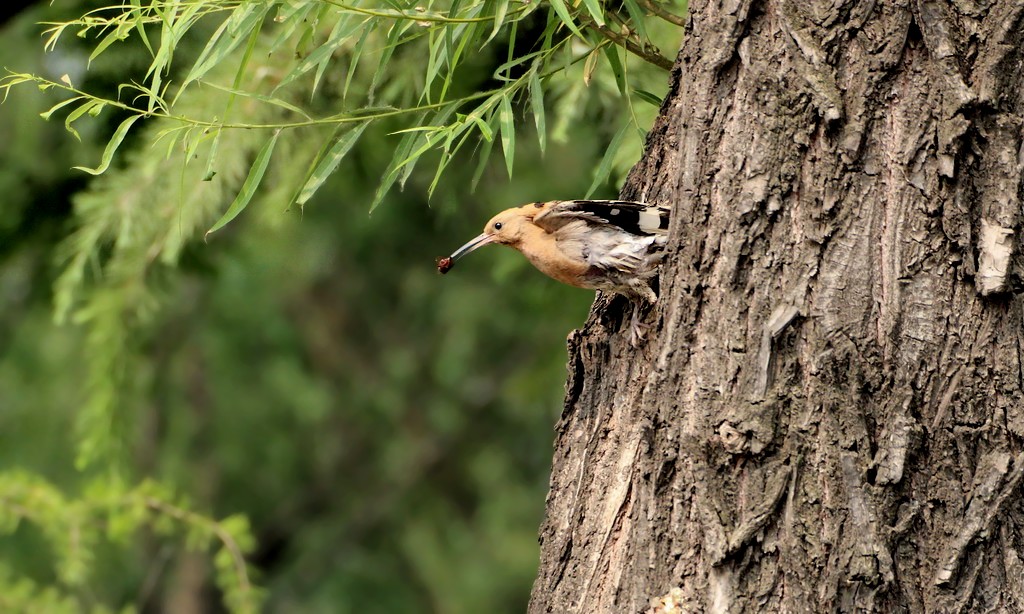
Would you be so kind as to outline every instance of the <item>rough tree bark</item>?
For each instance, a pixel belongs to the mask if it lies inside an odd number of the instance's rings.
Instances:
[[[586,325],[571,336],[567,398],[557,437],[546,519],[541,530],[541,564],[530,612],[1024,612],[1024,403],[1022,397],[1022,314],[1019,279],[1024,113],[1024,4],[1018,0],[903,1],[837,0],[693,0],[670,94],[622,196],[674,206],[668,258],[661,275],[661,299],[649,318],[656,326],[644,348],[631,351],[615,299],[599,298]]]

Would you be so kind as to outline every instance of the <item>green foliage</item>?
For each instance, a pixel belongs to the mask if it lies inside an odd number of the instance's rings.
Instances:
[[[217,582],[224,595],[225,603],[234,612],[256,612],[261,594],[251,585],[245,555],[253,550],[254,542],[246,519],[236,516],[217,521],[191,511],[186,502],[174,500],[164,487],[148,480],[133,488],[127,488],[118,479],[97,480],[87,486],[87,493],[81,499],[69,500],[59,490],[39,476],[21,471],[10,470],[0,474],[0,533],[9,534],[17,531],[21,522],[31,522],[41,532],[57,559],[57,579],[61,585],[73,589],[87,584],[97,544],[103,539],[124,542],[144,528],[148,528],[162,537],[183,539],[190,549],[205,551],[213,548]],[[13,611],[75,611],[76,600],[68,596],[60,596],[55,589],[38,590],[28,579],[10,580],[8,570],[1,570],[0,583],[8,583],[11,589],[5,593]]]
[[[172,121],[160,136],[170,140],[169,147],[186,142],[199,129],[217,141],[224,128],[288,129],[381,121],[396,117],[409,117],[413,126],[400,143],[371,208],[377,205],[397,179],[402,186],[418,161],[430,151],[440,152],[437,176],[463,146],[480,137],[488,141],[499,127],[509,174],[515,154],[512,104],[530,98],[534,109],[543,108],[543,81],[570,74],[573,65],[585,60],[588,85],[602,50],[617,84],[627,99],[633,95],[625,88],[626,70],[615,49],[624,49],[661,68],[669,64],[650,40],[636,3],[625,3],[626,15],[602,7],[598,0],[585,0],[585,15],[560,0],[551,2],[547,16],[541,3],[521,2],[510,8],[510,2],[446,0],[426,4],[392,3],[391,8],[377,9],[338,2],[265,0],[261,1],[209,0],[187,4],[135,0],[132,4],[94,9],[81,18],[50,24],[46,46],[53,50],[70,29],[82,38],[99,37],[89,61],[135,35],[153,56],[143,82],[124,82],[122,90],[137,94],[127,102],[86,92],[64,77],[56,81],[28,73],[9,73],[0,83],[5,95],[15,86],[30,83],[71,94],[43,113],[43,118],[70,107],[65,126],[75,135],[74,123],[87,114],[96,115],[111,107],[129,113],[109,142],[99,166],[86,172],[103,173],[133,122],[141,117],[157,117]],[[343,111],[315,114],[287,100],[287,92],[297,87],[314,97],[329,66],[348,66],[341,98]],[[168,99],[171,83],[165,80],[180,59],[179,42],[211,16],[222,20],[174,92],[174,99]],[[179,111],[176,103],[188,92],[205,83],[229,93],[220,113]],[[262,85],[242,87],[257,51],[272,54],[288,51],[295,59]],[[476,56],[505,43],[507,61],[497,67],[488,88],[467,87],[467,70],[473,71]],[[230,120],[237,97],[286,109],[290,114],[271,124]],[[235,75],[231,86],[221,85],[212,72],[230,64]],[[528,26],[537,43],[523,42],[516,34]],[[425,75],[408,58],[427,59]],[[149,33],[158,30],[160,44],[154,51]],[[315,168],[323,162],[322,151],[309,164]],[[212,147],[209,165],[213,165],[220,148]]]
[[[0,608],[8,612],[45,612],[55,614],[76,614],[82,610],[74,598],[62,593],[52,586],[40,586],[29,578],[19,577],[10,569],[6,566],[0,566]],[[101,608],[95,608],[95,612],[102,612]]]
[[[509,0],[354,3],[329,1],[131,1],[68,18],[52,7],[42,10],[52,62],[22,56],[0,83],[10,116],[0,118],[0,133],[13,143],[0,170],[0,187],[11,188],[0,221],[0,417],[6,455],[0,470],[0,607],[6,611],[102,611],[167,604],[190,591],[189,570],[202,565],[226,608],[244,613],[265,604],[274,611],[408,611],[416,604],[438,612],[520,611],[536,564],[535,533],[543,498],[550,426],[557,414],[564,333],[582,319],[589,295],[540,280],[511,254],[486,255],[440,282],[429,263],[473,233],[497,208],[543,198],[606,195],[636,157],[666,85],[664,50],[678,43],[679,29],[662,5],[630,0],[615,9],[596,0],[544,4]],[[48,209],[49,193],[22,185],[22,178],[72,194],[73,212]],[[258,558],[265,593],[256,587],[245,557]],[[504,164],[488,159],[498,140]],[[25,120],[32,113],[57,125]]]

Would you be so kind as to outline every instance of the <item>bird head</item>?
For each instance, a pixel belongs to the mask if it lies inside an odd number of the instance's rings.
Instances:
[[[439,264],[439,269],[443,274],[452,267],[455,261],[482,246],[492,243],[514,246],[521,242],[527,226],[532,223],[534,216],[545,208],[543,203],[537,203],[515,208],[508,209],[499,213],[489,220],[485,226],[483,232],[452,253],[450,257],[443,259],[444,265]]]

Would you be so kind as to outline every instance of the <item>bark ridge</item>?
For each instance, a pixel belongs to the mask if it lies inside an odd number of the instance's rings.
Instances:
[[[694,0],[663,111],[621,197],[674,207],[668,254],[660,279],[660,300],[650,316],[661,328],[639,352],[628,347],[617,298],[598,297],[586,326],[570,335],[566,405],[557,433],[546,521],[541,529],[541,564],[530,612],[793,612],[816,611],[939,612],[1024,611],[1024,439],[1020,254],[1024,108],[1024,5],[1011,0],[988,2],[797,0],[711,2]]]

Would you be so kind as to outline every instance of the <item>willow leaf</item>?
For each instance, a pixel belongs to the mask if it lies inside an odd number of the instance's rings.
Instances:
[[[622,96],[628,96],[628,88],[626,83],[624,66],[619,55],[620,46],[615,45],[610,45],[603,48],[604,53],[611,69],[617,86]]]
[[[496,36],[504,22],[507,12],[509,1],[507,0],[496,0],[494,16],[494,23],[492,31],[489,36],[480,47],[485,46]]]
[[[515,143],[515,133],[514,118],[509,97],[504,95],[501,99],[498,114],[502,146],[505,158],[506,166],[509,177],[512,177]]]
[[[586,40],[585,38],[576,25],[572,17],[564,0],[550,0],[551,5],[561,22],[574,34],[580,38]]]
[[[217,29],[198,59],[184,80],[180,89],[184,90],[190,83],[203,77],[207,72],[226,58],[262,21],[270,7],[270,3],[244,3],[239,5],[228,19]]]
[[[651,104],[659,109],[662,104],[662,99],[656,95],[648,91],[640,89],[634,89],[633,91],[636,96],[640,99]]]
[[[328,151],[319,162],[304,185],[296,201],[301,207],[305,204],[336,169],[344,158],[358,141],[369,122],[366,122],[358,125],[336,139]]]
[[[599,0],[582,0],[588,12],[598,26],[604,26],[605,22],[602,9]]]
[[[45,120],[49,120],[52,114],[63,107],[84,99],[86,96],[76,96],[64,100],[57,103],[45,112],[40,113],[40,116]]]
[[[112,159],[114,154],[133,124],[143,116],[140,115],[132,115],[126,119],[118,126],[106,147],[101,157],[101,161],[99,166],[95,168],[76,166],[74,168],[88,173],[92,175],[99,175],[106,171]]]
[[[534,117],[537,133],[540,152],[544,154],[546,147],[547,136],[543,89],[541,84],[539,70],[532,70],[529,81],[529,91],[531,103],[531,107]]]
[[[613,138],[607,148],[595,174],[594,179],[584,198],[589,198],[606,180],[609,177],[616,153],[620,147],[625,135],[633,125],[627,122],[618,132]]]
[[[67,115],[65,122],[65,127],[77,140],[81,141],[80,135],[74,128],[72,123],[88,112],[93,116],[106,105],[101,100],[89,100]],[[92,113],[95,109],[96,113]]]
[[[222,228],[240,214],[250,202],[265,173],[281,130],[277,130],[262,147],[257,155],[240,191],[225,213],[207,232],[206,236]]]

